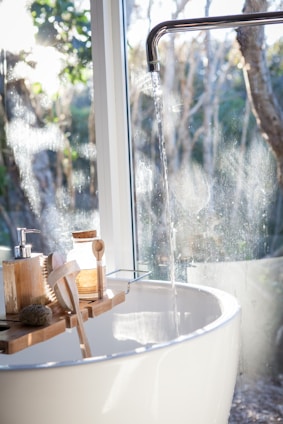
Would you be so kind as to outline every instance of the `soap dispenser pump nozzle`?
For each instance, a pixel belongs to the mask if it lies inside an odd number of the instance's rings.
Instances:
[[[28,258],[32,257],[31,256],[31,246],[30,244],[26,244],[26,234],[29,233],[40,233],[40,230],[34,229],[21,228],[17,228],[17,232],[18,244],[14,249],[14,253],[15,259]]]

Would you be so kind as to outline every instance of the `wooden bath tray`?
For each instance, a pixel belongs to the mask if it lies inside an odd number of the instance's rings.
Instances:
[[[36,327],[26,326],[16,319],[19,317],[16,315],[7,315],[6,319],[0,319],[0,347],[1,353],[12,354],[38,343],[45,341],[65,331],[66,327],[66,323],[64,318],[60,319],[60,317],[53,317],[52,323],[49,325],[41,327]]]
[[[0,319],[0,352],[6,354],[12,354],[36,344],[47,340],[62,333],[68,328],[74,328],[77,324],[76,314],[69,314],[52,307],[52,304],[47,305],[53,309],[53,316],[51,324],[40,327],[33,327],[22,324],[18,319],[18,315],[14,314],[6,315],[4,318]],[[89,301],[85,300],[79,302],[83,320],[85,321],[108,311],[117,305],[125,301],[125,292],[116,292],[112,291],[102,299],[94,301]]]
[[[106,296],[102,299],[94,301],[80,301],[80,303],[83,307],[87,309],[89,318],[93,318],[97,316],[110,310],[117,305],[125,301],[125,292],[116,292],[110,291],[113,293],[111,293],[107,296]]]

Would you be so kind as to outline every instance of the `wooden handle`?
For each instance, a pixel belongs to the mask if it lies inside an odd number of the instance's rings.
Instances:
[[[74,306],[72,301],[70,297],[69,289],[66,281],[65,276],[71,274],[74,276],[80,271],[80,269],[76,261],[71,261],[65,264],[64,261],[59,261],[57,256],[57,263],[53,260],[53,269],[48,276],[47,280],[49,285],[53,288],[57,298],[61,305],[64,309],[69,311],[74,312]]]
[[[76,313],[77,319],[77,329],[80,342],[81,346],[82,353],[84,358],[88,358],[92,356],[90,346],[85,332],[84,325],[80,309],[79,302],[79,298],[75,280],[71,275],[66,275],[65,278],[67,282],[69,289],[71,297],[71,300],[73,304]]]
[[[106,288],[106,279],[104,269],[102,265],[102,260],[104,253],[105,249],[105,245],[103,240],[102,239],[98,239],[93,241],[92,245],[92,249],[97,261],[97,276],[98,286],[99,298],[102,299],[103,297],[104,292]]]
[[[103,266],[101,261],[98,261],[97,264],[97,277],[99,292],[99,298],[102,299],[106,291],[106,281],[105,266]]]
[[[53,269],[48,277],[48,282],[54,289],[59,301],[65,309],[67,304],[68,309],[75,312],[77,317],[77,330],[80,342],[82,353],[84,358],[92,357],[89,343],[85,331],[81,313],[79,303],[79,298],[77,288],[75,281],[75,276],[80,270],[80,269],[76,261],[72,261],[65,263],[61,255],[56,252],[53,254],[52,265]]]

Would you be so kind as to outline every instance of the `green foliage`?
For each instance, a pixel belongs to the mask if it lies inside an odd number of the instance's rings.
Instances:
[[[271,80],[274,92],[275,92],[280,105],[283,107],[283,102],[282,98],[283,92],[282,86],[283,88],[283,38],[282,38],[272,46],[268,51],[268,55],[269,67],[272,80]]]
[[[65,150],[64,148],[64,156],[68,159],[71,152],[71,158],[73,162],[78,159],[79,156],[77,151],[73,149],[72,148],[70,152],[70,150],[66,148]]]
[[[82,142],[87,142],[88,140],[88,121],[90,109],[87,106],[83,107],[77,107],[75,104],[71,105],[72,121],[71,133],[73,137],[77,137],[79,136],[82,140]]]
[[[268,57],[270,64],[270,71],[273,76],[278,76],[283,74],[283,38],[282,38],[271,47],[273,48],[269,48],[268,53]]]
[[[40,82],[36,82],[32,84],[32,90],[35,95],[42,94],[43,92],[42,84]]]
[[[11,242],[9,230],[1,216],[0,219],[0,246],[4,247],[5,246],[10,247]],[[7,253],[8,255],[8,252]]]
[[[1,196],[5,195],[8,183],[8,176],[6,167],[4,165],[0,165],[0,196]]]
[[[245,111],[246,101],[245,97],[239,96],[240,93],[236,93],[235,91],[231,90],[227,96],[227,94],[221,103],[219,109],[219,118],[222,124],[222,134],[226,142],[236,144],[240,143],[242,130],[242,122],[239,118],[239,116],[244,116]]]
[[[90,107],[88,106],[76,105],[74,102],[71,106],[71,110],[72,120],[70,131],[70,140],[72,155],[73,164],[74,168],[79,169],[88,168],[88,160],[82,152],[82,146],[88,144],[89,137],[88,130],[88,122]]]
[[[80,81],[86,82],[86,67],[91,61],[91,39],[90,16],[89,10],[77,10],[73,1],[59,0],[36,0],[31,5],[31,12],[34,24],[37,29],[36,39],[39,44],[54,47],[67,58],[67,63],[63,72],[66,77],[73,83]]]

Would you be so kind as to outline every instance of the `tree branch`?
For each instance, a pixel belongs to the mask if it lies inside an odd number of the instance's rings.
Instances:
[[[242,27],[237,30],[237,38],[244,61],[244,72],[247,92],[252,106],[253,113],[264,138],[269,144],[274,152],[277,160],[278,168],[278,177],[280,185],[283,187],[283,114],[274,92],[272,88],[270,75],[266,59],[264,29],[263,25],[258,27]],[[266,0],[251,0],[246,2],[244,9],[244,13],[259,12],[266,11],[267,7]]]

